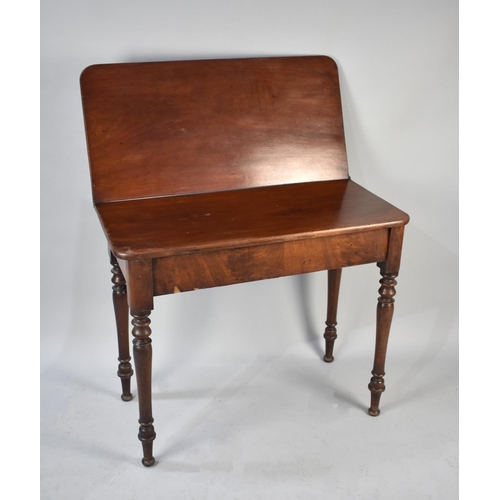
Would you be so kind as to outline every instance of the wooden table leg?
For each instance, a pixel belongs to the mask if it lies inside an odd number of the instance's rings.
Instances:
[[[322,359],[326,362],[331,362],[334,360],[333,353],[334,343],[337,337],[337,331],[336,327],[337,323],[337,311],[340,285],[342,269],[333,269],[328,271],[328,289],[326,326],[324,334],[325,342],[325,355]]]
[[[394,309],[394,297],[396,293],[395,287],[397,283],[396,278],[399,272],[393,272],[387,273],[382,265],[381,272],[382,278],[380,281],[379,295],[377,309],[376,340],[374,363],[371,380],[368,387],[371,392],[371,405],[368,411],[369,415],[377,417],[380,413],[379,406],[381,395],[385,390],[384,378],[385,374],[385,362],[389,335]]]
[[[126,401],[130,401],[133,397],[130,390],[130,381],[133,374],[129,346],[129,332],[128,328],[129,314],[127,299],[127,291],[125,279],[114,255],[110,251],[110,261],[112,266],[113,300],[118,340],[119,364],[117,373],[121,380],[122,390],[121,400]]]
[[[134,349],[133,348],[136,372],[139,406],[139,439],[142,443],[143,449],[143,457],[142,462],[144,466],[152,466],[155,462],[152,452],[153,450],[153,442],[156,436],[153,424],[152,409],[152,352],[150,320],[149,317],[151,311],[136,312],[132,311],[133,320],[132,321],[133,328],[132,330]]]

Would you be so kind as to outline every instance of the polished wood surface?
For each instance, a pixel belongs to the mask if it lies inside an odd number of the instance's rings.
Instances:
[[[127,296],[126,281],[121,270],[116,258],[112,252],[110,252],[110,261],[112,266],[113,302],[115,314],[118,342],[119,358],[118,357],[119,364],[117,373],[121,380],[122,386],[122,400],[127,401],[132,399],[130,384],[133,373],[132,367],[130,363],[131,359],[129,345],[129,330],[128,326],[129,318],[129,310],[127,300]]]
[[[306,183],[184,196],[166,197],[97,204],[97,209],[103,227],[115,255],[122,259],[154,258],[163,256],[248,246],[260,244],[294,240],[392,227],[405,224],[408,219],[407,215],[352,181],[346,180]]]
[[[378,230],[319,238],[305,239],[269,244],[183,255],[177,255],[159,259],[153,259],[154,279],[151,290],[155,295],[160,295],[266,279],[312,272],[329,269],[377,262],[386,259],[389,236],[387,230]],[[136,261],[123,261],[126,268],[127,263]]]
[[[342,268],[338,269],[328,269],[328,285],[327,308],[327,313],[326,326],[324,334],[325,342],[325,354],[323,358],[324,361],[330,363],[334,361],[333,350],[335,341],[337,338],[337,312],[340,284],[341,280]]]
[[[151,311],[142,311],[140,312],[132,312],[133,317],[132,322],[133,347],[134,359],[137,375],[137,385],[139,404],[139,439],[143,446],[143,456],[142,463],[146,466],[152,466],[155,462],[153,455],[153,442],[156,436],[155,430],[153,425],[151,389],[152,391],[152,347],[150,321],[149,316]]]
[[[337,68],[333,60],[327,57],[290,57],[286,58],[266,58],[100,65],[91,66],[82,73],[81,84],[94,198],[95,202],[212,191],[301,182],[348,178]]]
[[[397,272],[388,273],[383,270],[380,282],[379,295],[377,309],[377,318],[376,339],[374,365],[372,372],[372,377],[368,386],[371,393],[371,405],[367,412],[372,416],[378,416],[380,412],[379,406],[381,394],[385,391],[384,375],[384,371],[387,349],[390,329],[394,311],[394,297],[396,293],[395,287],[397,283],[395,278],[399,275]]]
[[[324,361],[332,362],[337,329],[337,310],[342,268],[377,262],[381,275],[377,312],[375,355],[369,389],[372,396],[368,414],[378,416],[381,393],[385,390],[385,361],[405,227],[409,216],[352,181],[348,175],[337,66],[328,56],[296,57],[94,65],[82,72],[81,86],[94,204],[109,245],[113,277],[113,292],[119,344],[119,375],[122,381],[122,399],[131,400],[130,381],[132,374],[125,322],[129,312],[132,317],[133,350],[139,405],[139,438],[143,447],[143,465],[154,465],[153,444],[156,435],[152,407],[152,333],[150,317],[156,296],[328,269],[328,297]]]

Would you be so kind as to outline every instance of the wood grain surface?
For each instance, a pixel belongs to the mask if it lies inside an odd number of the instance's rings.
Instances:
[[[296,57],[116,64],[89,66],[80,76],[94,200],[98,202],[167,195],[243,188],[299,182],[348,178],[337,66],[331,58],[319,57]]]

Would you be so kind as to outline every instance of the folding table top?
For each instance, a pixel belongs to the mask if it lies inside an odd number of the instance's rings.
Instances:
[[[151,258],[213,250],[217,250],[349,233],[399,226],[407,223],[408,218],[406,214],[350,180],[340,180],[286,185],[179,196],[153,198],[98,204],[97,209],[104,230],[116,256],[123,259]]]
[[[337,67],[332,59],[322,56],[310,56],[94,65],[87,68],[80,77],[94,201],[102,224],[115,255],[124,259],[140,259],[293,240],[403,225],[409,220],[407,215],[349,180]]]
[[[323,56],[295,57],[91,65],[82,73],[81,84],[94,202],[101,202],[150,197],[348,178],[343,125],[337,67],[332,59]]]

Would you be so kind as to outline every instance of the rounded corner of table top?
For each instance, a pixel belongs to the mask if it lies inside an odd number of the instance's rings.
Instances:
[[[97,71],[104,65],[100,64],[93,64],[86,67],[81,71],[79,79],[81,88],[83,89],[92,79]]]

